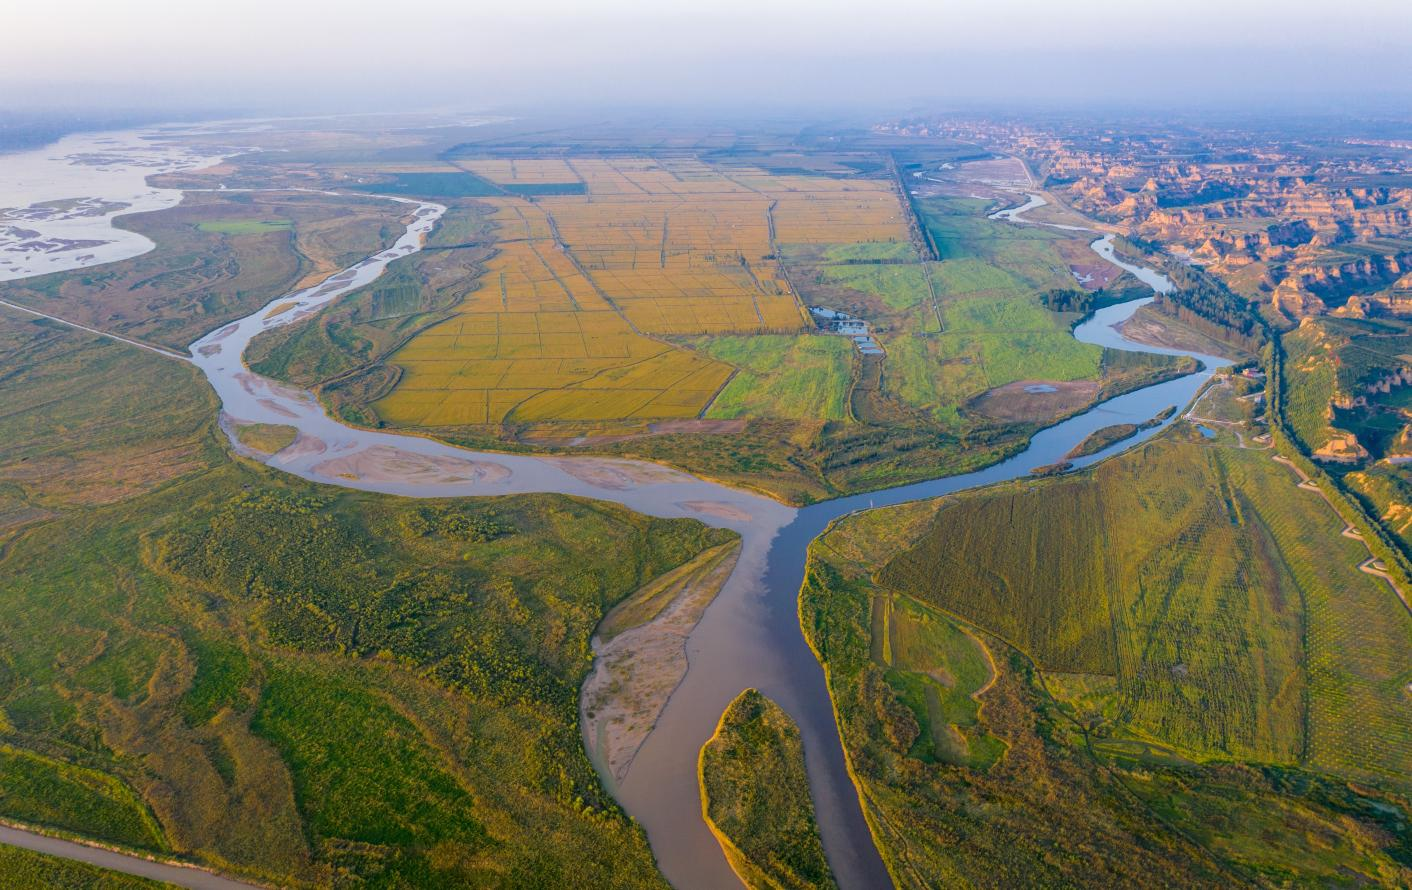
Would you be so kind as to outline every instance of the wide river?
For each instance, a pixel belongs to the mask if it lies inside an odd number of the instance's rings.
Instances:
[[[542,457],[470,451],[426,438],[350,427],[330,417],[311,394],[253,374],[241,360],[246,347],[259,332],[306,318],[328,303],[376,279],[390,263],[418,251],[446,208],[433,203],[392,198],[408,205],[410,222],[396,244],[306,290],[275,297],[257,312],[217,329],[191,345],[192,358],[221,398],[225,428],[239,421],[293,425],[299,431],[297,442],[266,462],[274,468],[329,485],[417,497],[452,497],[554,492],[611,501],[645,514],[692,518],[740,532],[743,547],[736,568],[687,641],[689,669],[614,791],[626,811],[643,824],[662,872],[678,888],[740,887],[701,815],[696,768],[698,754],[726,706],[743,688],[757,687],[792,715],[801,729],[811,789],[827,856],[842,888],[890,887],[847,770],[822,670],[803,637],[796,612],[808,545],[836,519],[856,511],[930,498],[1028,475],[1034,467],[1056,463],[1090,433],[1107,425],[1148,420],[1168,406],[1187,404],[1210,373],[1206,370],[1117,397],[1036,434],[1023,453],[979,471],[793,508],[765,497],[649,463],[610,459]],[[82,216],[84,246],[57,263],[53,252],[8,248],[0,277],[16,278],[102,261],[124,259],[150,249],[150,243],[113,233],[111,212],[170,205],[170,191],[147,189],[135,172],[192,167],[200,160],[193,153],[134,133],[68,139],[69,147],[102,148],[107,164],[65,155],[65,143],[25,155],[26,169],[43,173],[43,190],[9,181],[0,162],[0,215],[38,232],[26,240],[42,244],[47,221],[73,227],[69,214],[34,211],[36,203],[88,198],[91,210]],[[1210,368],[1227,363],[1220,358],[1128,342],[1114,327],[1132,314],[1145,299],[1103,309],[1073,331],[1080,341],[1126,350],[1193,356]],[[1116,261],[1110,238],[1099,238],[1092,247],[1161,291],[1172,286],[1160,274]],[[1158,426],[1073,464],[1080,468],[1131,447],[1160,431]]]

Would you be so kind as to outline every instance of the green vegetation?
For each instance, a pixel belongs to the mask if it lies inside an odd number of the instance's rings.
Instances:
[[[314,838],[337,840],[339,844],[371,844],[385,849],[396,858],[393,871],[406,871],[405,877],[420,880],[434,878],[434,866],[415,851],[446,843],[467,861],[490,844],[487,829],[478,820],[472,796],[412,721],[381,696],[343,678],[322,672],[285,669],[281,664],[270,673],[250,725],[253,731],[272,742],[290,768],[300,809]],[[348,733],[348,726],[380,726],[379,734]]]
[[[1095,431],[1089,435],[1066,454],[1066,459],[1073,459],[1097,453],[1117,443],[1125,440],[1137,434],[1141,428],[1136,424],[1127,423],[1107,426]]]
[[[256,423],[236,426],[236,437],[241,444],[256,451],[266,454],[275,454],[294,442],[297,435],[297,429],[289,425]]]
[[[1400,678],[1412,668],[1391,640],[1412,631],[1412,620],[1382,583],[1355,570],[1366,556],[1360,543],[1340,536],[1340,519],[1311,495],[1311,504],[1293,499],[1293,477],[1264,453],[1199,445],[1189,434],[1161,438],[1088,474],[961,496],[946,503],[915,547],[897,557],[879,575],[885,584],[946,609],[1004,638],[1034,658],[1046,671],[1117,676],[1116,707],[1126,730],[1193,754],[1311,763],[1360,775],[1391,773],[1412,763],[1412,717],[1402,716]],[[1359,730],[1370,739],[1360,756],[1338,756],[1331,735],[1349,743],[1351,695],[1367,713]],[[1369,642],[1356,651],[1340,649],[1342,635],[1368,624]],[[1089,533],[1124,542],[1111,553],[1084,543]],[[1318,695],[1322,682],[1340,687]],[[1304,684],[1313,707],[1306,717]]]
[[[1317,322],[1282,339],[1288,354],[1286,363],[1290,372],[1284,412],[1293,433],[1311,450],[1323,449],[1331,439],[1347,433],[1332,426],[1332,402],[1337,396],[1337,371],[1321,341]]]
[[[1067,741],[1023,661],[1000,652],[993,685],[983,692],[970,736],[993,738],[1002,755],[988,765],[973,767],[950,760],[926,760],[912,754],[925,726],[875,658],[882,641],[874,634],[877,597],[888,596],[867,577],[898,541],[905,541],[934,507],[922,504],[862,514],[841,524],[812,546],[800,609],[805,632],[826,668],[841,731],[874,837],[896,885],[903,888],[946,886],[1106,886],[1160,883],[1185,886],[1222,886],[1220,869],[1180,837],[1165,834],[1087,763],[1079,748]],[[987,636],[986,647],[1004,646]]]
[[[138,797],[121,782],[104,773],[0,744],[0,812],[20,821],[90,836],[138,849],[163,851],[167,848],[162,833]],[[10,719],[24,720],[26,714],[22,711]]]
[[[930,291],[923,267],[918,263],[906,264],[853,264],[826,266],[818,272],[819,283],[845,287],[865,293],[876,295],[891,309],[901,311],[930,299]]]
[[[186,365],[76,332],[6,319],[0,333],[15,371],[0,382],[11,430],[0,455],[8,469],[54,454],[62,471],[9,483],[48,511],[13,532],[0,558],[8,605],[0,622],[0,815],[159,852],[284,886],[370,883],[382,886],[662,886],[642,833],[612,802],[582,751],[576,692],[590,665],[589,637],[613,604],[731,537],[688,520],[652,520],[606,505],[551,495],[461,502],[417,501],[325,489],[225,456],[206,389]],[[68,454],[125,442],[133,447],[104,463],[105,473],[145,472],[97,504],[69,500],[68,489],[89,478],[69,472]],[[160,443],[187,448],[182,471],[155,478],[144,464]],[[91,441],[76,443],[58,430],[88,417]],[[124,409],[129,388],[149,397],[132,403],[133,418],[115,422],[104,411]]]
[[[699,763],[704,815],[737,873],[751,890],[801,890],[836,887],[819,838],[805,770],[804,753],[796,725],[780,707],[753,688],[742,692],[724,711],[714,735],[701,750]]]
[[[726,337],[709,339],[701,345],[701,350],[740,369],[711,403],[705,415],[710,418],[758,417],[776,419],[804,419],[843,420],[848,418],[847,397],[854,349],[845,337],[815,335],[762,335],[747,337]]]
[[[1074,459],[1098,453],[1113,445],[1132,437],[1144,430],[1153,428],[1174,414],[1177,410],[1173,405],[1155,417],[1140,424],[1125,423],[1106,426],[1094,431],[1066,454],[1066,459]]]
[[[293,228],[293,221],[285,219],[234,219],[232,220],[210,220],[197,223],[197,229],[203,232],[230,235],[241,235],[264,234],[271,232],[286,231]]]
[[[891,262],[913,263],[921,261],[914,245],[904,241],[862,241],[831,245],[824,249],[824,256],[832,263],[868,263]]]
[[[881,850],[897,885],[1238,886],[1369,882],[1398,886],[1412,877],[1408,788],[1412,732],[1401,684],[1412,677],[1412,660],[1391,640],[1412,634],[1412,620],[1383,583],[1357,571],[1362,545],[1338,534],[1343,524],[1316,494],[1296,490],[1294,475],[1262,453],[1201,440],[1179,425],[1140,448],[1077,475],[1016,483],[847,518],[811,548],[800,621],[826,667],[840,724]],[[894,625],[904,605],[952,628],[941,639],[958,640],[965,629],[995,654],[995,683],[977,694],[974,724],[958,727],[961,738],[991,738],[993,755],[978,761],[936,758],[923,744],[936,722],[911,683],[898,683],[886,659],[906,650]],[[959,677],[951,649],[946,656],[940,677]]]
[[[1069,380],[1098,377],[1102,349],[1074,340],[1063,321],[1039,307],[1031,297],[1003,300],[971,298],[946,304],[944,312],[947,329],[942,338],[970,341],[951,351],[952,355],[977,355],[990,387],[1024,379]]]
[[[0,415],[0,540],[16,529],[72,509],[117,501],[199,470],[216,447],[209,428],[217,404],[194,368],[154,354],[13,311],[0,309],[0,403],[5,406]]]
[[[81,862],[61,858],[16,847],[0,845],[0,890],[31,890],[42,887],[48,890],[152,890],[173,886],[165,883],[129,875]]]
[[[935,285],[942,296],[956,296],[986,292],[1015,292],[1024,290],[1024,285],[1005,269],[977,256],[958,256],[942,261],[932,267]]]
[[[1407,425],[1408,389],[1400,380],[1412,347],[1412,327],[1396,319],[1363,320],[1336,318],[1311,319],[1282,338],[1287,355],[1285,406],[1287,422],[1303,444],[1320,457],[1355,459],[1370,456],[1375,459],[1401,452],[1405,440],[1401,432]],[[1352,434],[1365,452],[1342,444]]]
[[[872,600],[871,661],[883,670],[883,678],[911,713],[912,724],[899,711],[895,716],[899,742],[911,736],[907,756],[929,763],[941,762],[981,769],[987,768],[1002,756],[1005,745],[980,727],[977,697],[993,681],[994,673],[989,654],[978,640],[943,614],[907,597],[878,596]]]

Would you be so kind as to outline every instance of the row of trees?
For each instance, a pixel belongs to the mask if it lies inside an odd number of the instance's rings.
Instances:
[[[1174,266],[1166,270],[1177,288],[1173,292],[1158,296],[1152,305],[1155,310],[1174,318],[1216,340],[1229,343],[1249,352],[1259,352],[1270,335],[1267,324],[1247,299],[1233,293],[1220,282],[1203,270],[1194,267]]]

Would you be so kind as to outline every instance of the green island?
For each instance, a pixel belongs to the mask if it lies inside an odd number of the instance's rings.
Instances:
[[[802,890],[837,887],[825,857],[814,816],[798,729],[790,717],[756,689],[743,691],[724,711],[714,734],[701,751],[699,768],[704,815],[740,878],[752,890]]]
[[[1172,406],[1147,421],[1137,424],[1130,423],[1109,425],[1094,431],[1066,454],[1066,459],[1070,460],[1098,453],[1113,445],[1137,435],[1141,431],[1154,428],[1175,414],[1176,407]]]
[[[240,444],[263,454],[273,455],[293,443],[297,435],[296,428],[286,425],[256,423],[254,424],[243,424],[235,428],[235,435]]]

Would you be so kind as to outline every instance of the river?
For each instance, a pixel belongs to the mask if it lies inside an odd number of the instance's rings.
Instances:
[[[192,358],[221,398],[224,428],[236,422],[286,423],[300,431],[295,443],[267,461],[271,467],[321,483],[405,496],[448,497],[554,492],[607,500],[653,516],[693,518],[741,533],[743,550],[733,573],[687,640],[688,669],[615,792],[624,809],[643,825],[663,874],[678,888],[740,887],[701,815],[696,768],[698,754],[727,704],[743,689],[754,685],[781,705],[799,724],[824,847],[842,888],[870,888],[891,885],[862,815],[857,794],[848,774],[822,670],[803,638],[796,611],[808,545],[833,521],[852,512],[933,497],[1027,475],[1034,467],[1056,463],[1092,431],[1116,423],[1142,423],[1170,405],[1185,405],[1210,375],[1206,370],[1111,399],[1035,435],[1023,453],[979,471],[793,508],[764,497],[650,463],[583,457],[545,457],[470,451],[426,438],[350,427],[330,417],[310,393],[256,375],[243,364],[244,349],[259,332],[306,318],[322,306],[377,278],[389,263],[416,252],[446,208],[431,202],[389,197],[408,206],[408,228],[394,245],[306,290],[277,297],[249,316],[222,326],[191,345]],[[1073,331],[1081,341],[1135,351],[1194,356],[1212,368],[1225,359],[1142,345],[1125,339],[1114,327],[1147,300],[1137,300],[1103,309]],[[1080,468],[1136,445],[1160,431],[1169,421],[1073,463]],[[1159,290],[1172,287],[1159,273],[1118,262]],[[1111,236],[1094,241],[1094,250],[1113,261]],[[87,191],[71,197],[103,198],[105,193],[86,181]],[[51,271],[37,254],[32,275]],[[24,275],[25,261],[10,259],[10,270]],[[71,196],[60,189],[46,200]],[[1034,195],[1027,209],[1043,205]],[[0,206],[11,199],[0,190]]]

